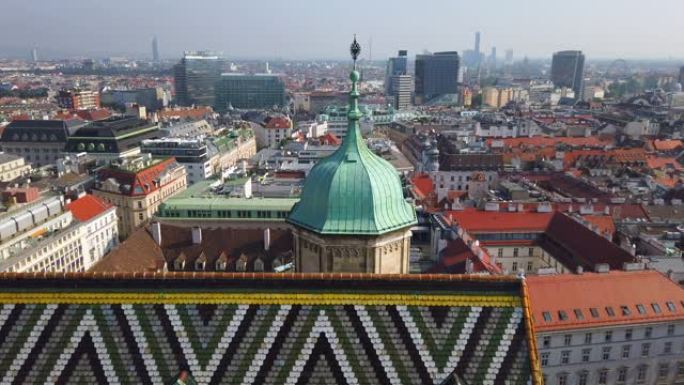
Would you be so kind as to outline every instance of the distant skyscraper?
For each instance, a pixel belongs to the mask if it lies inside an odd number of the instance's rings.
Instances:
[[[35,48],[32,48],[31,53],[32,60],[34,63],[38,61],[38,55],[37,48],[33,47]]]
[[[481,51],[480,50],[480,41],[481,35],[480,37],[480,32],[478,31],[475,36],[475,42],[474,51],[479,55]]]
[[[385,91],[387,95],[394,95],[392,84],[392,76],[405,75],[407,74],[407,50],[400,50],[397,57],[389,58],[387,65],[385,79]]]
[[[174,67],[174,71],[176,98],[176,104],[183,106],[198,105],[207,106],[214,106],[215,102],[215,88],[223,69],[224,61],[217,54],[203,51],[197,52],[186,52],[180,62]]]
[[[152,51],[153,61],[155,62],[159,62],[159,56],[158,45],[158,41],[156,36],[154,36],[152,42]]]
[[[511,65],[513,63],[514,53],[512,49],[508,49],[505,53],[505,60],[507,65]]]
[[[413,91],[414,87],[413,76],[404,74],[405,75],[396,75],[391,78],[392,86],[394,93],[393,105],[397,109],[403,109],[407,108],[411,106]]]
[[[496,47],[492,47],[491,49],[490,62],[492,69],[496,69],[497,65],[497,51]]]
[[[585,57],[581,51],[560,51],[553,54],[551,73],[551,80],[556,87],[565,87],[574,89],[576,98],[581,98],[583,94],[583,89],[584,67]]]
[[[416,102],[420,104],[424,103],[436,97],[447,94],[459,94],[458,79],[460,61],[458,53],[455,51],[448,52],[439,52],[432,54],[417,55],[415,67],[415,88]]]
[[[684,67],[683,65],[680,69],[679,76],[679,82],[683,87],[684,85]]]

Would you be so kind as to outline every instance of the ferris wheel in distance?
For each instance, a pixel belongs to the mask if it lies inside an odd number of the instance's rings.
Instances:
[[[606,71],[606,76],[612,78],[624,78],[630,74],[630,68],[626,60],[622,59],[617,59],[612,62],[608,67]]]

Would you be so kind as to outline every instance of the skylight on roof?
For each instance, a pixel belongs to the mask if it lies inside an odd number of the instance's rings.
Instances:
[[[579,320],[583,320],[584,318],[584,316],[581,310],[582,309],[574,309],[574,313],[577,319]]]
[[[612,307],[609,306],[605,308],[606,312],[610,317],[614,317],[615,315],[615,313]]]
[[[628,316],[632,313],[631,312],[628,306],[624,305],[621,306],[621,311],[623,316]]]
[[[641,304],[637,304],[636,306],[639,313],[640,314],[646,314],[646,310],[644,306]]]
[[[597,308],[590,308],[590,312],[593,318],[597,318],[599,317],[599,313]]]
[[[675,312],[676,310],[676,308],[673,302],[669,301],[667,302],[666,303],[667,307],[670,312]]]
[[[566,321],[568,318],[567,313],[565,311],[561,310],[558,312],[559,318],[562,321]]]
[[[549,322],[552,321],[552,318],[550,313],[548,312],[543,312],[542,314],[545,321],[545,322]]]
[[[654,311],[656,314],[660,314],[661,313],[661,309],[659,305],[660,304],[654,303],[652,303],[652,307]]]

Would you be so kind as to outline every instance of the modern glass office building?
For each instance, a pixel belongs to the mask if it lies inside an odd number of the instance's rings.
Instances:
[[[223,70],[224,60],[217,54],[205,51],[198,52],[186,52],[184,56],[178,64],[174,67],[175,85],[176,94],[175,99],[177,104],[183,106],[199,105],[206,106],[213,106],[215,103],[215,97],[216,93],[215,88],[218,81]]]
[[[439,52],[432,54],[417,55],[415,65],[415,88],[416,102],[419,104],[424,103],[439,96],[449,94],[458,94],[458,77],[460,61],[457,51],[449,51],[447,52]]]
[[[575,93],[575,98],[582,98],[583,94],[584,63],[585,57],[581,51],[560,51],[553,54],[551,73],[551,79],[556,87],[565,87],[573,89]]]
[[[250,75],[244,74],[230,73],[221,75],[220,80],[216,89],[216,97],[215,110],[220,111],[226,111],[231,107],[241,109],[258,109],[271,108],[275,106],[283,107],[286,103],[285,84],[279,76],[270,74],[260,74]]]
[[[397,76],[403,75],[407,75],[407,69],[408,63],[406,50],[400,50],[397,57],[393,57],[388,59],[385,77],[385,91],[387,95],[394,95],[394,91],[392,81],[392,77]]]

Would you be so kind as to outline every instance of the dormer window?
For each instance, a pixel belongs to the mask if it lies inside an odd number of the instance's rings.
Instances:
[[[174,263],[174,270],[180,271],[184,270],[185,266],[185,262],[186,261],[177,259]]]
[[[259,272],[263,272],[264,270],[264,263],[262,259],[261,258],[257,258],[254,262],[254,271]]]
[[[186,257],[184,253],[182,253],[175,259],[174,264],[174,270],[178,271],[182,271],[185,270]]]
[[[244,255],[242,255],[236,262],[236,271],[240,272],[244,272],[247,271],[247,257]]]
[[[204,271],[206,268],[207,260],[206,256],[203,251],[195,262],[195,270],[198,271]]]

